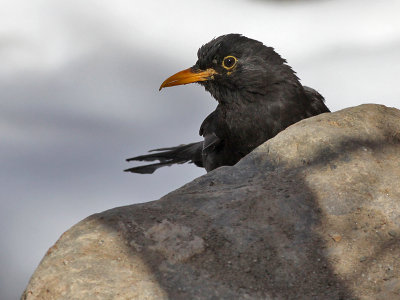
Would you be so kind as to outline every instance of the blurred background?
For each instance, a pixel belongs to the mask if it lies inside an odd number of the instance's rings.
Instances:
[[[274,47],[297,72],[303,83],[316,89],[325,96],[328,107],[333,111],[365,103],[378,103],[400,108],[400,0],[346,0],[270,1],[242,0],[162,1],[44,0],[2,1],[0,13],[0,276],[0,299],[18,299],[36,267],[47,250],[65,230],[87,216],[113,207],[155,200],[206,172],[192,165],[182,165],[161,169],[151,176],[122,173],[123,169],[133,166],[123,161],[128,157],[145,153],[149,149],[199,141],[198,130],[202,120],[216,107],[216,101],[196,84],[165,89],[159,92],[158,87],[165,78],[194,64],[198,48],[213,38],[225,33],[240,33]]]

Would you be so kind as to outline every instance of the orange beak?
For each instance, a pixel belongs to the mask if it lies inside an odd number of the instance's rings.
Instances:
[[[171,76],[164,81],[161,85],[159,89],[160,91],[162,88],[169,87],[179,85],[181,85],[208,80],[213,79],[213,75],[217,73],[214,69],[210,68],[206,70],[200,70],[198,71],[191,68],[187,69],[179,72]]]

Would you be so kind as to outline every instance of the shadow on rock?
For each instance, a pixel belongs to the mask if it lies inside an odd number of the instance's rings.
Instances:
[[[400,293],[399,271],[400,267],[400,189],[398,183],[400,176],[400,114],[398,110],[376,105],[363,105],[334,113],[316,116],[293,125],[255,150],[233,167],[222,167],[207,174],[154,202],[117,208],[89,217],[64,234],[45,258],[34,275],[25,293],[27,299],[42,292],[44,284],[51,281],[58,272],[62,278],[48,290],[55,295],[64,289],[70,297],[76,297],[65,281],[79,288],[79,293],[121,295],[128,298],[177,299],[325,299],[374,298],[395,299]],[[81,273],[91,276],[91,285],[83,280]]]

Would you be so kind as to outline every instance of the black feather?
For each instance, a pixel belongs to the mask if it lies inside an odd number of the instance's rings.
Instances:
[[[129,172],[145,174],[151,174],[157,169],[161,167],[168,166],[175,164],[181,164],[186,162],[195,163],[197,166],[202,167],[202,156],[203,142],[193,143],[174,147],[154,149],[148,152],[156,152],[156,153],[138,156],[127,159],[126,161],[155,161],[157,160],[161,162],[153,164],[131,168],[125,170],[123,171]]]
[[[193,162],[198,166],[203,167],[208,171],[224,165],[232,165],[255,148],[289,126],[303,119],[329,111],[324,102],[324,98],[316,90],[302,85],[295,73],[282,57],[271,48],[264,45],[260,42],[238,34],[227,34],[214,39],[200,48],[198,52],[198,60],[192,68],[194,72],[210,69],[214,69],[216,73],[208,80],[199,82],[218,102],[217,108],[203,122],[200,129],[200,135],[204,137],[204,141],[175,147],[156,149],[157,153],[138,156],[127,160],[151,161],[158,160],[160,163],[132,168],[125,171],[140,173],[152,173],[159,167],[188,162]],[[233,56],[238,60],[232,69],[225,68],[222,62],[226,56]]]

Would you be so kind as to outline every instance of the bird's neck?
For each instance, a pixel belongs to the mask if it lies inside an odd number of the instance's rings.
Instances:
[[[296,104],[299,94],[305,93],[304,92],[301,84],[285,83],[281,83],[268,86],[261,92],[256,92],[246,89],[230,89],[217,87],[205,88],[218,102],[222,106],[226,108],[241,106],[247,106],[255,103],[256,105],[271,104],[274,102],[283,100],[287,103],[291,103]]]

